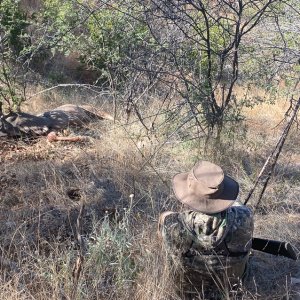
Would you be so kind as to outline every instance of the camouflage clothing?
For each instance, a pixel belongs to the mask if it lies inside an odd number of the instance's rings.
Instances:
[[[253,216],[251,210],[247,207],[237,202],[225,211],[210,215],[205,214],[193,211],[187,211],[180,213],[167,212],[162,214],[159,229],[166,248],[174,260],[180,259],[183,266],[190,281],[208,281],[229,278],[232,282],[242,278],[248,258],[251,247],[253,228]]]

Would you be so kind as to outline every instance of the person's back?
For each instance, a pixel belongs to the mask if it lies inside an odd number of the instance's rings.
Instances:
[[[178,184],[178,178],[174,177],[173,182],[173,188],[178,200],[187,206],[187,210],[182,212],[166,212],[161,215],[159,225],[159,231],[168,254],[172,262],[178,261],[183,267],[186,280],[200,288],[203,284],[215,282],[219,287],[225,282],[233,284],[242,279],[245,271],[252,242],[253,226],[253,216],[250,209],[235,200],[238,193],[238,186],[232,178],[222,180],[217,175],[222,171],[209,162],[201,162],[187,175],[178,174],[183,178]],[[209,194],[209,189],[214,186],[214,179],[217,183],[217,188],[211,190],[215,193]],[[216,171],[216,177],[206,178],[205,173],[209,176]],[[208,169],[213,168],[211,173]],[[230,189],[231,193],[225,190]]]
[[[239,281],[243,276],[251,247],[251,243],[253,230],[253,219],[251,210],[248,207],[237,204],[220,213],[209,215],[193,211],[185,211],[180,213],[170,212],[162,214],[160,222],[160,233],[164,241],[166,247],[170,254],[175,260],[180,258],[187,275],[194,284],[198,285],[199,282],[204,281],[208,282],[219,279],[224,280],[230,279],[231,284]]]

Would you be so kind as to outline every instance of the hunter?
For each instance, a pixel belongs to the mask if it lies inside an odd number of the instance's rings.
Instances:
[[[253,227],[253,216],[252,211],[237,200],[239,192],[239,184],[233,179],[224,173],[220,166],[207,161],[199,161],[190,172],[177,174],[173,178],[172,183],[175,196],[183,205],[184,209],[180,212],[174,212],[168,211],[161,214],[159,222],[159,234],[162,238],[166,250],[173,263],[179,262],[183,269],[184,279],[182,283],[189,282],[198,290],[205,286],[215,284],[220,287],[224,286],[224,282],[233,286],[242,280],[245,273],[252,241]]]

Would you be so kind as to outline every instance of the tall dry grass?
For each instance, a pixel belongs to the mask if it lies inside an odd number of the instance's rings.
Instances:
[[[236,130],[234,138],[229,128],[227,138],[207,146],[204,141],[183,138],[184,129],[169,136],[162,115],[155,132],[147,132],[142,124],[133,115],[126,123],[126,118],[120,114],[118,123],[100,122],[70,133],[89,136],[86,142],[75,144],[61,143],[47,144],[43,137],[32,144],[25,141],[10,142],[1,155],[0,176],[0,224],[1,280],[0,299],[140,299],[144,300],[183,299],[184,294],[172,268],[168,267],[168,259],[156,234],[157,221],[160,212],[171,209],[178,209],[178,205],[170,188],[170,180],[175,173],[189,170],[198,159],[205,159],[220,163],[228,173],[241,183],[241,199],[245,197],[265,160],[280,133],[282,125],[271,130],[283,117],[286,106],[280,103],[258,106],[245,112],[247,117],[245,124],[249,130]],[[300,250],[299,233],[299,177],[300,171],[298,134],[296,126],[292,131],[281,156],[274,176],[268,187],[261,208],[255,214],[255,235],[292,242]],[[300,265],[290,260],[261,253],[255,252],[251,257],[248,277],[243,286],[236,290],[226,289],[219,291],[219,297],[225,299],[292,299],[300,287],[291,283],[293,278],[300,278]],[[33,110],[39,112],[49,106],[53,107],[67,102],[96,104],[100,100],[102,108],[111,109],[107,99],[91,98],[88,93],[60,94],[53,92],[46,97],[39,96],[30,104]],[[76,221],[82,203],[85,204],[82,222],[82,236],[84,254],[78,284],[74,278],[74,267],[81,249],[77,239]],[[158,102],[153,101],[153,106],[148,106],[147,115],[155,115],[160,107]],[[199,290],[189,298],[206,299],[205,293]],[[155,117],[149,117],[146,122],[149,126]],[[255,204],[255,194],[250,206]]]

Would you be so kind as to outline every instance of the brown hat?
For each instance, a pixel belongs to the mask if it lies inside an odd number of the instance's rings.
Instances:
[[[223,170],[219,166],[207,161],[199,161],[190,172],[177,174],[173,178],[173,189],[178,200],[192,209],[201,212],[210,214],[224,211],[234,203],[239,193],[239,184],[230,177],[224,174]]]

